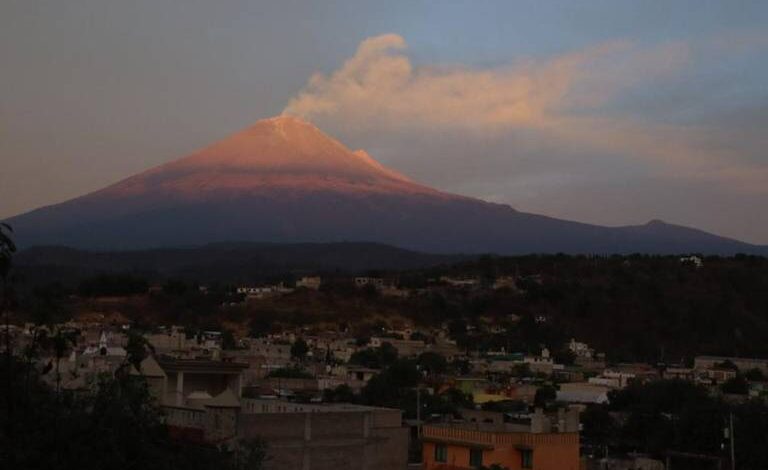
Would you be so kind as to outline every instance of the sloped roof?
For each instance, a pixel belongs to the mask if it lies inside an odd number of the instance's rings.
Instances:
[[[187,397],[187,399],[194,400],[199,400],[204,399],[208,400],[214,398],[206,391],[192,391]]]
[[[166,377],[165,373],[153,356],[150,355],[143,360],[140,365],[140,370],[142,375],[146,377]]]
[[[223,392],[207,402],[204,406],[208,407],[221,408],[240,408],[240,402],[231,389],[227,388]]]

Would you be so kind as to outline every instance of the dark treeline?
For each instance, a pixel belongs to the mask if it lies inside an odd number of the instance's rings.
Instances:
[[[445,291],[423,299],[419,317],[431,322],[443,320],[456,321],[459,332],[464,329],[462,323],[476,324],[481,316],[500,317],[513,313],[521,318],[516,326],[508,329],[508,334],[472,338],[472,345],[507,346],[513,350],[534,350],[542,345],[553,347],[572,337],[588,342],[611,359],[673,362],[690,360],[696,354],[714,354],[768,357],[768,258],[740,256],[730,258],[706,257],[700,269],[671,256],[581,257],[562,256],[488,257],[442,269],[408,273],[410,280],[417,283],[443,275],[479,277],[487,283],[497,276],[519,276],[517,292],[506,289],[476,293],[469,291]]]
[[[254,334],[285,326],[310,326],[316,321],[365,323],[368,318],[398,315],[412,318],[417,324],[430,327],[446,322],[461,345],[480,350],[504,347],[507,351],[538,352],[543,345],[555,350],[572,337],[588,343],[613,361],[688,362],[696,355],[707,354],[768,357],[768,270],[768,259],[755,256],[705,257],[701,268],[671,256],[625,256],[597,257],[554,255],[550,256],[486,257],[453,265],[406,271],[368,271],[418,291],[408,299],[385,298],[372,289],[355,289],[346,273],[324,273],[320,293],[299,292],[252,306],[228,306],[240,299],[233,293],[234,283],[208,282],[204,293],[196,281],[177,278],[161,278],[152,283],[161,287],[150,295],[150,301],[135,309],[138,321],[164,323],[174,322],[198,328],[218,324],[223,320],[249,323]],[[19,310],[27,313],[58,302],[58,306],[47,311],[71,312],[73,303],[69,295],[91,296],[127,294],[144,291],[150,280],[137,274],[112,273],[87,277],[74,287],[63,282],[35,285],[22,278],[15,284],[19,295]],[[479,277],[485,289],[451,289],[436,282],[442,276]],[[516,277],[516,285],[512,288],[492,289],[493,280],[502,276]],[[481,325],[489,320],[507,326],[505,333],[482,333]],[[290,272],[268,279],[290,286],[297,276]]]
[[[102,274],[87,278],[80,282],[77,291],[78,294],[86,297],[99,296],[119,296],[146,293],[149,286],[147,281],[140,277],[131,274],[111,273]]]
[[[591,452],[597,455],[627,452],[640,452],[650,454],[663,460],[672,452],[672,469],[691,470],[726,468],[730,459],[730,443],[724,430],[730,427],[732,414],[735,441],[736,469],[763,470],[768,459],[768,449],[765,444],[768,433],[768,408],[762,400],[756,400],[733,406],[707,393],[706,389],[690,382],[675,380],[663,380],[645,384],[635,383],[622,390],[612,392],[609,405],[591,405],[581,416],[583,426],[582,443]]]
[[[373,269],[411,269],[458,261],[467,257],[459,255],[438,255],[411,251],[376,243],[355,242],[282,244],[241,242],[237,243],[220,243],[188,248],[163,248],[129,251],[87,251],[55,246],[27,248],[16,255],[15,264],[18,270],[33,284],[64,280],[75,284],[85,278],[104,272],[141,273],[153,281],[165,278],[176,278],[209,282],[247,283],[262,282],[289,274],[300,275],[317,272],[331,273],[338,272],[353,273]]]

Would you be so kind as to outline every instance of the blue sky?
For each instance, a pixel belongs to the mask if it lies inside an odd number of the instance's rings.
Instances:
[[[177,158],[260,119],[287,111],[304,116],[352,147],[367,149],[375,158],[423,182],[445,190],[507,203],[519,209],[607,225],[636,224],[656,217],[759,243],[768,243],[768,132],[768,3],[757,1],[657,1],[629,2],[605,1],[443,1],[427,2],[301,1],[107,0],[5,0],[0,17],[0,160],[0,218],[86,193],[157,164]]]

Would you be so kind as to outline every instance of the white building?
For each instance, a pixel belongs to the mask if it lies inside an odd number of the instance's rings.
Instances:
[[[384,279],[375,277],[356,277],[354,280],[356,287],[363,287],[371,285],[377,288],[380,288],[384,286]]]
[[[701,257],[697,256],[689,256],[687,257],[682,257],[680,258],[680,262],[686,264],[691,264],[695,266],[696,268],[700,268],[703,267],[703,260]]]
[[[312,290],[318,290],[322,283],[321,277],[317,276],[313,276],[309,277],[303,277],[296,282],[296,288],[304,288]]]
[[[479,286],[480,282],[479,278],[454,278],[447,276],[441,276],[440,281],[453,287],[464,288],[470,288]]]
[[[568,348],[577,358],[591,359],[594,354],[594,350],[590,348],[587,343],[577,342],[573,337],[568,344]]]

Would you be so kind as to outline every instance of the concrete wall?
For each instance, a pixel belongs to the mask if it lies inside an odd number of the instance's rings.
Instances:
[[[238,435],[244,438],[260,437],[267,442],[268,460],[264,468],[278,470],[334,470],[338,469],[383,470],[402,470],[407,466],[408,430],[401,426],[399,412],[355,411],[338,412],[272,413],[243,414],[239,416]]]
[[[701,370],[714,368],[716,364],[729,360],[737,366],[741,372],[745,372],[751,369],[760,369],[764,374],[768,374],[768,360],[764,359],[743,358],[735,357],[696,356],[694,360],[694,369]]]

